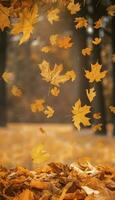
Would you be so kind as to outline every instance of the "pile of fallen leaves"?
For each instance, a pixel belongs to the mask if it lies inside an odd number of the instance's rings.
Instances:
[[[4,200],[8,199],[15,200],[39,200],[37,199],[44,200],[62,200],[66,199],[81,200],[115,200],[115,169],[110,167],[101,166],[95,167],[88,163],[72,163],[70,166],[59,163],[51,163],[44,167],[38,169],[34,171],[30,171],[27,169],[21,167],[17,167],[16,169],[8,169],[1,167],[0,170],[0,200]]]

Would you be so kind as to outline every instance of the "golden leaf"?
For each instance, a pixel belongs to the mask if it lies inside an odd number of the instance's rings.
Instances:
[[[35,100],[31,105],[31,108],[32,112],[35,112],[33,113],[38,112],[42,112],[44,109],[45,100],[43,99],[39,99]]]
[[[46,46],[42,47],[41,51],[45,53],[48,53],[52,51],[51,47],[49,46]]]
[[[82,49],[82,53],[84,56],[91,55],[92,51],[92,49],[87,47],[87,48]]]
[[[57,8],[53,9],[52,9],[48,11],[48,15],[47,16],[48,20],[52,25],[54,21],[59,21],[60,17],[59,16],[60,10]]]
[[[51,35],[50,38],[50,42],[52,46],[57,44],[57,42],[58,34],[53,34],[55,35]]]
[[[19,97],[23,96],[22,95],[22,90],[16,86],[13,86],[11,90],[11,92],[14,96]]]
[[[63,65],[61,64],[59,65],[55,64],[54,68],[51,70],[50,66],[48,62],[44,60],[40,65],[39,63],[39,66],[41,73],[40,73],[43,78],[43,80],[47,81],[48,82],[53,85],[58,86],[63,83],[68,82],[66,81],[72,80],[72,82],[75,77],[75,72],[73,71],[69,71],[64,74],[65,75],[60,75],[60,74],[63,70]]]
[[[12,199],[13,200],[34,200],[34,193],[28,189],[24,189],[26,190],[22,190],[24,191]]]
[[[93,118],[98,120],[99,119],[101,118],[101,114],[102,113],[98,112],[93,114]]]
[[[2,75],[3,80],[7,83],[8,83],[13,80],[14,76],[15,75],[11,72],[4,72]]]
[[[78,23],[76,25],[76,29],[82,28],[85,27],[85,29],[88,25],[88,23],[87,19],[86,19],[83,17],[79,17],[75,18],[75,23]]]
[[[91,119],[85,116],[92,111],[90,111],[91,106],[86,106],[88,105],[81,106],[81,100],[79,99],[75,104],[72,109],[73,117],[72,116],[72,121],[73,121],[76,128],[78,128],[79,131],[80,129],[80,124],[84,124],[82,125],[87,126],[91,125],[90,121],[89,120]]]
[[[22,33],[22,36],[19,43],[20,45],[29,39],[31,34],[33,31],[33,26],[36,22],[37,24],[38,18],[38,6],[35,4],[31,9],[31,10],[28,8],[24,8],[22,11],[22,13],[20,13],[20,17],[18,21],[18,22],[13,25],[13,30],[12,28],[11,34],[16,35]]]
[[[115,53],[114,55],[113,53],[112,58],[113,63],[115,63]]]
[[[103,127],[102,123],[99,123],[99,124],[92,126],[92,129],[95,133],[97,131],[101,131],[102,129],[102,125]]]
[[[44,146],[43,144],[39,144],[39,145],[33,148],[31,153],[32,159],[34,163],[42,163],[48,160],[49,156],[49,154],[45,151]]]
[[[91,83],[95,81],[98,82],[102,80],[100,79],[102,79],[106,76],[107,72],[108,71],[102,71],[101,73],[102,64],[101,66],[98,62],[95,64],[91,64],[91,71],[85,70],[85,76],[89,81]]]
[[[65,48],[66,49],[72,47],[73,43],[71,42],[72,38],[68,36],[63,36],[65,37],[57,37],[57,46],[61,48]]]
[[[97,29],[101,28],[103,24],[102,23],[102,18],[98,19],[95,23],[94,28]]]
[[[90,89],[88,89],[90,90],[86,89],[86,93],[88,98],[91,103],[96,95],[96,92],[94,87]]]
[[[94,45],[97,45],[101,43],[102,39],[97,37],[95,38],[94,39],[92,42]]]
[[[45,114],[47,118],[51,118],[53,116],[55,111],[54,110],[51,106],[47,106],[47,108],[44,112],[44,114]]]
[[[115,114],[115,106],[109,106],[110,111]]]
[[[113,16],[115,16],[115,5],[110,5],[107,9],[108,15]]]
[[[75,14],[80,11],[80,4],[78,3],[75,4],[74,0],[71,0],[67,7],[67,8],[70,12],[71,14]]]
[[[52,95],[56,97],[59,95],[60,91],[60,89],[56,87],[53,87],[50,92],[51,92]]]
[[[5,7],[1,4],[0,5],[0,28],[3,32],[4,28],[9,27],[10,27],[10,22],[9,18],[10,14],[9,12],[9,8]]]

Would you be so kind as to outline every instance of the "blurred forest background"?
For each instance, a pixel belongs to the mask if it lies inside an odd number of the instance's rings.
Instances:
[[[71,108],[76,100],[76,99],[80,98],[83,104],[87,103],[87,98],[84,90],[88,88],[88,81],[81,74],[89,67],[91,63],[96,63],[97,61],[103,65],[104,69],[109,72],[104,80],[96,85],[97,94],[93,104],[94,112],[100,112],[102,116],[98,122],[104,124],[99,134],[106,134],[106,128],[108,123],[111,123],[115,126],[115,119],[114,114],[110,113],[109,108],[110,105],[115,106],[115,57],[111,55],[115,54],[115,18],[107,15],[106,9],[109,5],[114,4],[114,0],[87,0],[85,1],[81,0],[80,3],[83,7],[82,11],[76,15],[79,16],[83,16],[87,17],[89,24],[87,29],[80,29],[79,31],[75,30],[73,17],[69,13],[64,7],[60,7],[63,11],[61,14],[61,20],[52,26],[49,26],[48,20],[45,20],[46,11],[51,5],[44,6],[40,13],[39,22],[35,29],[34,33],[28,42],[20,46],[18,44],[19,36],[11,36],[8,30],[0,31],[0,75],[5,71],[15,73],[10,84],[6,85],[2,78],[0,78],[0,126],[4,126],[11,122],[23,123],[27,122],[40,123],[44,122],[67,123],[71,123],[71,115],[67,114],[71,112]],[[52,64],[58,64],[62,63],[69,71],[72,68],[79,73],[77,80],[72,83],[67,83],[62,86],[61,93],[58,98],[52,98],[49,94],[49,86],[41,78],[38,71],[38,63],[41,63],[44,58]],[[48,43],[49,37],[52,34],[70,35],[73,39],[74,43],[73,47],[68,50],[59,49],[56,54],[45,54],[41,52],[41,48]],[[56,113],[53,118],[47,119],[38,113],[31,113],[30,105],[36,98],[42,98],[47,99],[48,102],[55,107]],[[93,55],[89,57],[81,55],[81,50],[86,47],[92,47],[91,40],[96,37],[102,38],[102,43],[95,47]],[[12,85],[15,85],[22,89],[24,95],[19,98],[14,97],[11,92]],[[103,27],[94,31],[93,25],[96,20],[102,17]],[[114,128],[113,132],[115,136],[115,127]]]

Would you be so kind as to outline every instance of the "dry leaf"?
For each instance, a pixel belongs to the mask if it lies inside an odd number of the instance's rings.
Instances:
[[[92,49],[87,47],[87,48],[82,49],[82,53],[85,57],[86,56],[89,55],[87,56],[91,55],[92,51]]]
[[[31,108],[32,112],[35,112],[33,113],[38,112],[42,112],[44,109],[45,100],[43,99],[39,99],[35,100],[31,105]]]
[[[87,195],[95,194],[99,194],[100,192],[97,190],[95,190],[87,186],[81,186],[84,191],[85,191]]]
[[[86,93],[88,98],[91,103],[96,95],[96,92],[94,87],[90,89],[88,89],[90,90],[86,89]]]
[[[57,42],[58,34],[53,34],[55,35],[51,35],[50,38],[50,42],[52,46],[57,44]]]
[[[10,27],[10,22],[9,18],[10,14],[9,12],[9,8],[5,7],[1,4],[0,5],[0,28],[3,32],[4,28],[9,27]]]
[[[80,98],[75,104],[72,109],[73,117],[72,116],[72,121],[73,121],[76,128],[78,128],[79,131],[80,129],[80,124],[84,124],[82,125],[87,126],[91,125],[90,120],[89,122],[90,118],[86,117],[87,114],[91,112],[90,109],[91,107],[86,105],[82,106],[81,107],[81,103]]]
[[[110,111],[115,114],[115,106],[109,106]]]
[[[45,46],[41,48],[41,51],[45,53],[48,53],[52,51],[52,48],[49,46]]]
[[[11,34],[16,35],[22,33],[22,36],[19,43],[20,45],[29,39],[31,34],[33,31],[33,26],[36,22],[37,24],[38,18],[38,6],[35,4],[31,9],[31,10],[28,8],[24,8],[22,11],[22,13],[20,13],[20,17],[18,21],[19,22],[16,22],[13,26],[13,30],[12,28]]]
[[[65,195],[70,187],[72,186],[72,182],[70,182],[66,184],[59,199],[60,200],[64,200],[65,199]]]
[[[22,95],[22,90],[16,86],[13,86],[11,90],[11,92],[14,96],[19,97],[23,96]]]
[[[73,14],[75,14],[80,11],[80,4],[79,3],[75,3],[74,0],[71,0],[67,7],[67,8],[73,16]]]
[[[34,193],[28,189],[24,189],[26,190],[23,190],[23,192],[11,200],[34,200]]]
[[[94,45],[99,45],[101,43],[102,39],[97,37],[96,36],[92,42]]]
[[[76,29],[79,29],[85,27],[85,29],[88,25],[88,23],[87,19],[86,19],[83,17],[79,17],[75,18],[75,23],[78,23],[75,25]]]
[[[102,113],[98,112],[93,114],[93,118],[98,120],[99,119],[101,118],[101,114]]]
[[[95,133],[97,131],[101,131],[102,129],[103,124],[101,123],[98,124],[93,126],[92,125],[92,129]]]
[[[73,43],[71,42],[72,38],[69,36],[64,36],[62,37],[57,37],[57,46],[61,48],[65,48],[66,49],[72,47]]]
[[[49,156],[49,154],[45,151],[44,146],[43,144],[39,144],[39,145],[33,148],[31,153],[32,159],[34,163],[39,163],[37,164],[44,162],[48,160]]]
[[[95,23],[94,28],[97,29],[101,28],[103,24],[102,23],[102,18],[98,19]]]
[[[4,72],[2,75],[3,80],[7,83],[8,83],[13,80],[14,76],[15,75],[11,72]]]
[[[44,112],[44,114],[45,114],[47,118],[51,118],[53,116],[55,111],[54,110],[51,106],[47,106],[47,108]]]
[[[60,89],[56,87],[53,87],[50,92],[51,92],[52,95],[56,97],[59,95],[60,91]]]
[[[48,20],[52,25],[53,23],[54,22],[59,21],[60,17],[59,16],[60,10],[57,8],[53,9],[52,9],[48,11],[48,15],[47,16]]]
[[[110,5],[107,9],[108,15],[113,16],[115,16],[115,5]]]
[[[100,79],[102,79],[106,76],[107,72],[108,71],[101,71],[102,67],[103,66],[98,63],[98,62],[95,64],[91,64],[91,71],[85,70],[85,76],[89,81],[91,83],[95,81],[98,82],[102,80]]]

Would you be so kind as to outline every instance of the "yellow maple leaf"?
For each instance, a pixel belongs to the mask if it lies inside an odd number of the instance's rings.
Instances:
[[[75,75],[75,72],[73,70],[71,71],[66,72],[64,75],[60,75],[63,70],[63,66],[62,64],[58,65],[56,63],[54,67],[51,71],[50,64],[46,61],[44,60],[40,65],[39,63],[39,68],[41,72],[42,73],[40,73],[43,78],[43,80],[47,81],[48,82],[53,85],[58,86],[63,83],[67,82],[67,81],[71,80],[73,81],[75,77],[74,73]]]
[[[32,112],[35,112],[33,113],[38,112],[42,112],[44,109],[45,100],[43,99],[39,99],[35,100],[31,105],[31,108]]]
[[[98,82],[102,80],[100,79],[102,79],[106,76],[107,72],[105,69],[105,71],[101,71],[102,65],[101,66],[98,62],[95,64],[91,64],[91,71],[85,70],[85,76],[89,81],[91,83],[95,81]]]
[[[115,114],[115,106],[109,106],[110,111]]]
[[[14,85],[11,90],[11,92],[14,96],[19,97],[23,96],[22,95],[22,90],[16,86]]]
[[[57,42],[58,34],[54,34],[50,36],[50,42],[52,46],[57,44]]]
[[[101,18],[97,20],[94,25],[94,28],[97,29],[101,28],[103,24],[102,22],[102,18]]]
[[[102,39],[97,37],[96,36],[92,42],[94,45],[97,45],[101,43]]]
[[[15,75],[11,72],[4,72],[2,75],[3,80],[7,83],[8,83],[13,80],[14,76]]]
[[[53,87],[50,92],[51,92],[52,95],[56,97],[59,95],[60,91],[60,89],[56,87]]]
[[[52,9],[48,11],[48,15],[47,16],[48,20],[52,25],[54,21],[59,21],[60,17],[59,16],[60,10],[57,8],[53,9]]]
[[[98,120],[99,119],[101,118],[101,114],[102,113],[98,112],[93,114],[93,118]]]
[[[79,99],[75,104],[72,109],[72,111],[73,115],[72,120],[76,128],[78,128],[79,131],[80,129],[80,124],[83,124],[85,126],[89,126],[91,124],[89,120],[91,119],[86,116],[86,115],[91,112],[90,110],[91,106],[86,106],[88,105],[81,106],[81,100]]]
[[[62,37],[58,37],[57,40],[57,46],[61,48],[65,48],[66,49],[72,47],[73,43],[70,41],[73,39],[69,36],[64,36]]]
[[[90,89],[88,89],[90,90],[86,89],[86,93],[88,98],[91,103],[96,95],[96,92],[94,87]]]
[[[6,7],[1,4],[0,5],[0,28],[3,32],[4,28],[9,27],[10,27],[10,22],[9,17],[10,15],[9,8]]]
[[[103,130],[102,129],[102,125],[103,127],[102,123],[98,123],[100,124],[97,124],[93,126],[92,125],[92,130],[95,132]]]
[[[52,48],[49,46],[45,46],[41,48],[41,51],[45,53],[48,53],[52,51]]]
[[[38,7],[36,3],[31,9],[31,10],[28,8],[24,8],[20,14],[20,16],[18,22],[16,22],[13,26],[11,33],[11,34],[16,35],[22,33],[22,36],[19,43],[20,45],[29,39],[31,34],[33,31],[33,25],[38,22]]]
[[[113,63],[115,63],[115,53],[114,55],[113,53],[112,58]]]
[[[39,163],[37,164],[42,163],[48,160],[49,158],[49,153],[46,153],[48,152],[44,149],[44,145],[42,144],[41,144],[37,145],[37,146],[33,148],[31,153],[32,159],[34,163]]]
[[[80,11],[80,4],[79,3],[75,3],[74,0],[71,0],[67,7],[67,8],[73,16],[73,14],[75,14]]]
[[[79,29],[85,27],[85,29],[88,25],[88,23],[87,19],[86,19],[83,17],[79,17],[75,18],[75,23],[78,23],[76,25],[76,29]]]
[[[87,48],[82,49],[82,53],[84,56],[91,55],[92,51],[92,49],[87,47]]]
[[[108,15],[113,16],[115,16],[115,3],[114,5],[110,5],[107,9]]]
[[[44,112],[44,114],[45,114],[47,118],[51,118],[53,116],[55,111],[54,110],[51,106],[47,106],[47,108]]]

